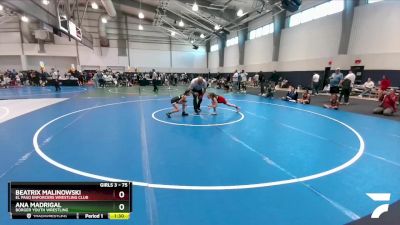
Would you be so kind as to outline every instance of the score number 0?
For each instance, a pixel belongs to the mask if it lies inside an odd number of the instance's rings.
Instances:
[[[119,197],[119,198],[123,199],[125,196],[125,192],[124,191],[120,191],[118,195]],[[123,211],[125,209],[125,205],[121,203],[120,205],[119,203],[119,210]]]

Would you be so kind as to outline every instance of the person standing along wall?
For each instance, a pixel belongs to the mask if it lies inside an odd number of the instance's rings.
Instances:
[[[386,90],[391,86],[391,81],[385,76],[387,75],[383,75],[382,78],[382,80],[380,82],[380,88],[378,92],[378,99],[381,99],[383,95],[384,95]]]
[[[339,98],[339,102],[341,102],[342,97],[344,96],[344,104],[348,105],[349,103],[349,97],[351,92],[354,85],[355,79],[356,77],[354,73],[350,70],[348,74],[343,78],[345,79],[341,82],[342,88]]]
[[[239,82],[239,74],[237,70],[236,69],[232,77],[232,86],[236,89],[234,90],[238,90],[239,87],[240,89]]]
[[[319,89],[320,75],[318,73],[314,73],[314,75],[312,77],[312,95],[319,94]]]
[[[245,93],[246,92],[246,88],[247,78],[248,75],[243,69],[240,74],[240,79],[241,77],[240,83],[241,91]]]
[[[155,73],[155,69],[153,69],[152,72],[152,80],[153,88],[153,92],[158,93],[157,80],[157,76],[158,78],[156,71]]]
[[[343,75],[340,71],[340,68],[336,68],[335,72],[331,75],[329,79],[330,79],[330,91],[331,95],[338,94],[339,92],[339,86],[341,82],[343,79]]]
[[[253,78],[253,86],[256,87],[258,86],[259,79],[260,77],[259,73],[256,73]]]
[[[260,94],[262,97],[265,93],[265,91],[266,79],[264,74],[261,70],[259,73],[259,80],[260,90]]]

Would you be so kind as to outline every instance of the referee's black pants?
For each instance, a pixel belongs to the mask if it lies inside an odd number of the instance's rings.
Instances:
[[[199,111],[201,106],[203,95],[203,91],[201,90],[192,90],[193,94],[193,106],[195,111]],[[198,94],[196,97],[195,93],[199,93]]]
[[[158,80],[154,79],[152,80],[153,88],[153,92],[158,92],[157,81]]]

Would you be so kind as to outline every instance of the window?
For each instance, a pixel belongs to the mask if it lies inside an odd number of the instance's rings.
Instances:
[[[212,52],[220,50],[219,49],[218,44],[215,44],[211,46],[210,51]]]
[[[265,25],[262,29],[262,36],[267,35],[271,33],[273,33],[274,29],[274,26],[272,22],[271,24]]]
[[[314,19],[318,19],[325,16],[329,14],[330,9],[330,5],[328,4],[322,4],[315,7],[315,12]]]
[[[290,27],[298,25],[301,23],[301,13],[296,13],[298,14],[295,14],[291,16],[290,15],[289,24]]]
[[[238,44],[238,37],[233,37],[235,38],[232,38],[226,41],[226,45],[227,47]]]
[[[262,26],[260,29],[259,27],[256,31],[256,38],[263,36],[262,35]]]
[[[268,33],[274,33],[274,25],[272,22],[270,25],[269,23],[270,32]]]
[[[384,0],[368,0],[368,2],[369,4],[379,2]]]
[[[305,23],[310,21],[314,19],[315,13],[315,8],[311,8],[306,10],[301,13],[301,23]]]
[[[289,27],[291,27],[317,19],[333,14],[340,12],[344,10],[344,0],[331,0],[331,1],[324,3],[314,7],[295,14],[291,15],[289,19]],[[371,1],[382,1],[380,0],[368,0]]]
[[[274,27],[273,23],[271,23],[269,24],[264,26],[250,31],[249,38],[250,40],[263,36],[267,35],[274,32]]]
[[[344,10],[344,1],[342,0],[334,0],[330,2],[331,4],[331,10],[329,14],[329,15],[334,14],[340,12]]]
[[[256,35],[255,30],[252,30],[250,33],[250,40],[251,40],[255,38],[255,33]]]

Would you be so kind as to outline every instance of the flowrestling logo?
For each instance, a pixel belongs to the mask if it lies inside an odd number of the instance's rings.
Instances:
[[[389,202],[391,194],[389,193],[367,193],[365,194],[373,200],[373,201],[380,202]],[[376,219],[378,219],[383,213],[388,212],[389,208],[389,204],[387,203],[385,204],[379,205],[373,212],[371,215],[371,218]]]

